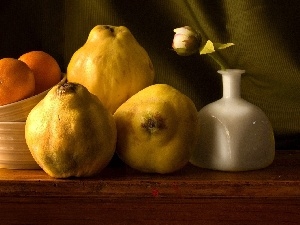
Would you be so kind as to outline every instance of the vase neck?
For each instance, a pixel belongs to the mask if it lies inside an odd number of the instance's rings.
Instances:
[[[240,98],[241,96],[240,85],[241,87],[241,74],[245,72],[244,70],[232,69],[228,69],[226,70],[222,70],[218,71],[218,73],[222,74],[223,92],[223,98]]]

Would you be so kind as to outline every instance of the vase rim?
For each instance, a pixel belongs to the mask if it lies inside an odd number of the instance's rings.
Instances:
[[[221,74],[226,74],[230,73],[235,74],[242,74],[246,72],[245,70],[239,69],[226,69],[224,70],[218,70],[217,72]]]

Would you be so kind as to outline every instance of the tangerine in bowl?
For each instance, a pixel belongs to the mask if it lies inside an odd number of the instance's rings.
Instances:
[[[33,71],[29,68],[27,64],[19,60],[12,58],[2,58],[0,61],[0,106],[4,105],[24,99],[30,97],[34,94],[35,88],[35,80]]]
[[[61,70],[58,63],[54,57],[53,57],[49,54],[43,51],[30,51],[20,56],[18,60],[24,62],[32,71],[34,75],[35,83],[35,89],[34,94],[38,94],[43,92],[52,87],[58,83],[61,77]]]
[[[19,59],[7,58],[0,59],[0,122],[15,122],[26,121],[27,116],[31,110],[39,101],[43,99],[50,89],[58,83],[65,82],[66,76],[62,73],[56,60],[49,54],[43,51],[30,51],[20,56]]]

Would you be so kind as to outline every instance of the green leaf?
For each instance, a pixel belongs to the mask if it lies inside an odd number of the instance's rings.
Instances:
[[[229,47],[234,45],[234,43],[225,43],[227,44],[219,43],[213,43],[212,41],[208,40],[205,45],[201,48],[200,53],[200,55],[213,53],[214,52],[218,50],[221,50]]]
[[[207,54],[215,52],[215,50],[213,42],[212,42],[209,40],[208,40],[205,45],[204,45],[200,51],[200,55]]]
[[[224,44],[220,43],[214,43],[214,47],[217,49],[221,49],[219,50],[227,48],[234,45],[234,43],[228,43]]]

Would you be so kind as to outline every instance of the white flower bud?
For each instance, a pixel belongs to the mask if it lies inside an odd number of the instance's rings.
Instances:
[[[201,40],[198,35],[196,31],[194,31],[191,27],[187,26],[182,27],[174,29],[175,34],[174,37],[172,45],[173,49],[175,50],[177,54],[183,56],[187,56],[195,53],[198,52],[201,44]]]

